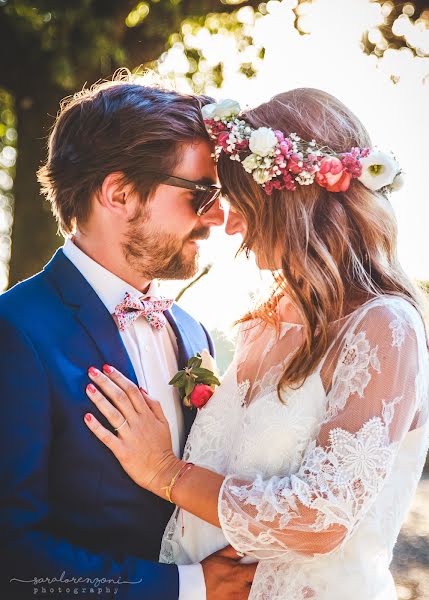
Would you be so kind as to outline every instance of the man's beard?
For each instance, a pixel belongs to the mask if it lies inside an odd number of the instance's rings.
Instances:
[[[138,221],[132,220],[122,246],[128,264],[138,273],[148,279],[189,279],[197,273],[199,255],[198,251],[188,258],[185,253],[185,247],[188,241],[200,239],[208,239],[210,229],[206,227],[193,230],[186,238],[181,239],[174,235],[146,228],[144,217]]]

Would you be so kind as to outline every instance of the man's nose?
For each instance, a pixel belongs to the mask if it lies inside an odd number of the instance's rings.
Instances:
[[[219,226],[223,225],[225,218],[225,214],[224,210],[221,205],[220,200],[217,200],[213,206],[206,213],[201,216],[201,221],[204,225],[209,227],[214,226]]]

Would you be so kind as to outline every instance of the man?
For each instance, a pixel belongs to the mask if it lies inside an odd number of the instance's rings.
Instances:
[[[120,598],[130,600],[196,600],[216,598],[247,598],[255,566],[241,564],[231,548],[207,558],[202,565],[175,566],[157,563],[161,538],[173,506],[138,487],[124,473],[115,459],[84,426],[82,419],[90,407],[85,392],[88,365],[112,364],[162,402],[169,423],[175,453],[180,455],[195,414],[183,407],[169,381],[191,356],[213,345],[205,329],[176,305],[160,300],[154,279],[186,279],[196,273],[199,241],[208,237],[211,227],[223,224],[214,163],[199,109],[208,99],[182,95],[126,81],[103,83],[78,95],[62,107],[50,137],[48,160],[38,173],[42,189],[50,201],[60,229],[67,239],[43,271],[0,296],[1,487],[1,597],[7,599],[78,597]]]

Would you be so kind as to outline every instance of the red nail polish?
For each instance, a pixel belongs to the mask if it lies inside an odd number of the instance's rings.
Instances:
[[[94,367],[90,367],[88,371],[89,374],[93,376],[98,376],[100,373],[100,371]]]
[[[92,384],[88,384],[87,389],[89,392],[93,394],[94,393],[97,391],[95,386]]]
[[[103,366],[103,370],[105,373],[109,373],[109,374],[113,372],[114,370],[112,366],[106,364],[104,365]]]
[[[86,413],[84,417],[85,421],[89,423],[91,421],[92,417],[90,413]]]

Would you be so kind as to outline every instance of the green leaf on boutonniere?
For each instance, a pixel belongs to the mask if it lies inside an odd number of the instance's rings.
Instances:
[[[214,388],[216,386],[220,385],[220,381],[211,370],[201,367],[202,361],[201,355],[197,353],[197,355],[189,359],[186,367],[178,372],[171,380],[169,384],[179,389],[180,396],[185,405],[192,408],[192,403],[190,400],[190,396],[197,384],[204,384]]]
[[[197,355],[198,356],[192,357],[188,360],[187,367],[190,368],[197,368],[201,366],[202,360],[201,356],[198,353]]]
[[[190,396],[190,395],[194,389],[196,384],[194,379],[188,379],[185,384],[185,396]]]
[[[169,383],[169,385],[177,386],[177,384],[184,384],[185,379],[185,375],[184,371],[179,371],[171,380]]]

